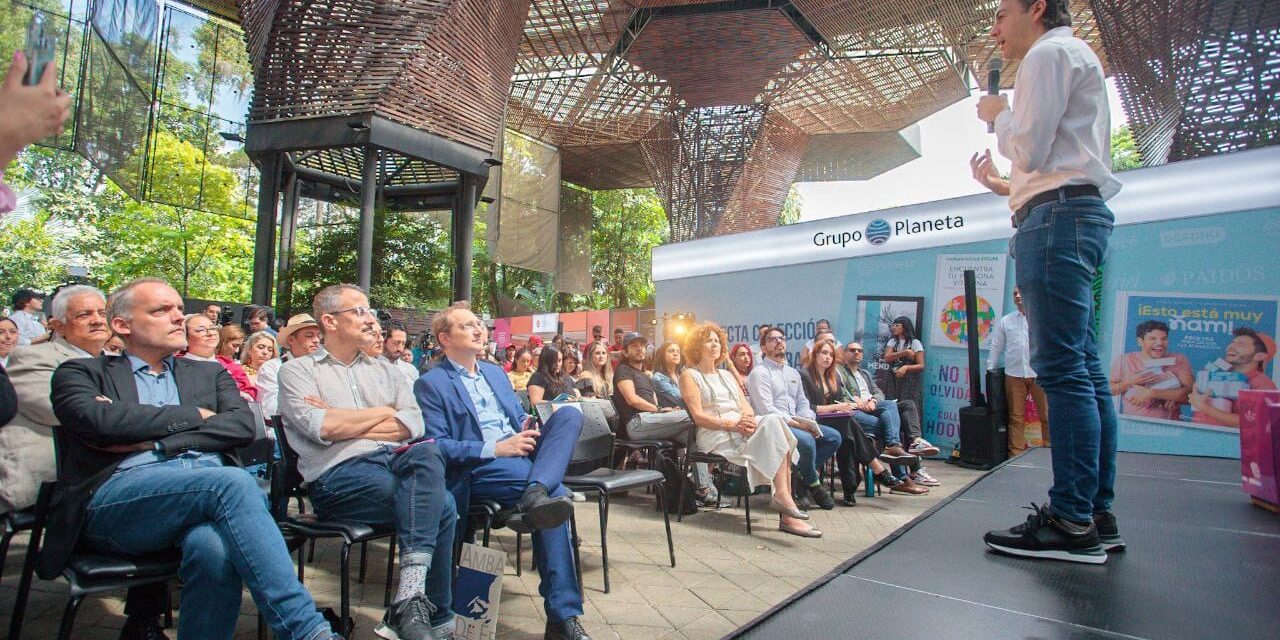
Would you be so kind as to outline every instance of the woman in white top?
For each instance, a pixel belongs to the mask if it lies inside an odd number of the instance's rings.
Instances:
[[[770,506],[781,513],[780,530],[797,536],[817,538],[823,534],[807,524],[808,515],[797,508],[791,493],[791,464],[799,460],[795,437],[780,415],[756,416],[732,374],[718,367],[727,360],[727,340],[724,330],[712,323],[706,323],[693,330],[686,339],[684,354],[690,366],[680,375],[681,392],[690,416],[698,428],[696,442],[699,451],[720,455],[733,464],[746,467],[750,489],[766,484],[772,488]]]

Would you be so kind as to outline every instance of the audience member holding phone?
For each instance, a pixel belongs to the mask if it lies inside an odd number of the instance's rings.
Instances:
[[[8,166],[27,145],[59,133],[70,112],[71,96],[56,87],[57,76],[56,69],[51,62],[45,70],[40,83],[33,86],[24,85],[23,80],[27,75],[29,66],[26,54],[15,50],[3,83],[0,87],[0,214],[10,212],[16,204],[16,198],[3,182],[4,168]]]

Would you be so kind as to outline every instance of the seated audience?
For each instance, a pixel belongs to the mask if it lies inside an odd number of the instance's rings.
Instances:
[[[574,406],[556,411],[540,428],[523,411],[508,378],[498,366],[476,360],[486,344],[487,329],[464,302],[457,302],[433,317],[432,328],[444,351],[446,361],[416,381],[414,388],[426,426],[426,437],[438,444],[447,465],[447,481],[460,514],[467,514],[471,498],[491,500],[516,508],[507,525],[518,532],[531,532],[547,622],[544,634],[545,640],[590,640],[580,621],[583,610],[567,522],[574,508],[561,481],[582,428],[582,413]]]
[[[583,370],[577,378],[591,380],[594,397],[607,399],[612,397],[614,391],[613,386],[613,367],[608,352],[608,348],[603,342],[593,342],[587,346]]]
[[[276,338],[265,332],[257,332],[250,336],[245,342],[242,350],[243,354],[240,361],[242,367],[251,382],[258,386],[258,372],[269,362],[278,357]],[[263,395],[259,386],[259,398]]]
[[[78,285],[62,288],[50,303],[49,325],[54,337],[45,343],[21,347],[15,350],[6,366],[17,395],[17,415],[7,424],[0,423],[0,513],[25,509],[34,506],[40,483],[56,479],[55,455],[52,430],[58,424],[50,401],[51,381],[58,364],[74,358],[85,358],[99,355],[110,333],[107,328],[105,299],[101,291],[87,286]],[[4,329],[4,321],[0,321],[0,332]]]
[[[891,464],[906,465],[914,469],[900,484],[882,483],[896,493],[915,495],[926,493],[920,485],[936,486],[940,485],[920,464],[919,454],[913,454],[903,449],[901,442],[901,419],[897,401],[886,398],[871,374],[860,367],[864,357],[864,349],[860,343],[852,341],[846,346],[844,361],[839,368],[839,375],[845,399],[854,406],[854,421],[876,436],[884,447],[879,459]]]
[[[3,366],[0,366],[0,425],[10,422],[17,413],[17,407],[16,394],[13,386]]]
[[[670,342],[662,345],[653,353],[651,369],[652,373],[651,379],[659,399],[659,405],[663,407],[684,408],[678,383],[680,375],[684,367],[682,362],[680,344]]]
[[[576,380],[578,376],[582,373],[581,358],[578,351],[571,342],[567,349],[562,354],[562,373],[571,379]]]
[[[239,360],[241,350],[245,341],[245,332],[239,326],[233,325],[228,325],[220,328],[218,334],[219,338],[216,350],[217,355],[233,360]],[[205,314],[207,319],[209,314]],[[214,326],[218,326],[215,321]]]
[[[393,364],[368,352],[382,342],[366,295],[356,286],[343,284],[326,287],[314,296],[312,312],[319,319],[325,345],[324,352],[292,359],[280,368],[280,406],[291,445],[299,455],[298,469],[307,484],[318,518],[361,522],[373,526],[395,526],[401,561],[399,591],[375,633],[384,638],[427,639],[444,636],[453,624],[451,587],[453,543],[457,511],[444,483],[444,460],[437,444],[424,440],[402,449],[397,449],[423,435],[423,415],[401,373]]]
[[[779,415],[785,420],[796,438],[799,452],[798,472],[809,498],[819,507],[826,510],[834,509],[834,499],[821,484],[818,470],[838,449],[843,441],[840,433],[834,428],[816,423],[816,415],[805,396],[799,372],[786,364],[786,337],[782,330],[775,326],[766,331],[761,347],[765,357],[750,373],[747,380],[750,402],[757,415]]]
[[[574,385],[572,378],[564,374],[562,370],[563,355],[555,346],[546,346],[539,357],[537,368],[528,383],[527,388],[530,405],[535,406],[541,402],[546,401],[550,402],[564,394],[575,398],[579,395]]]
[[[48,580],[61,572],[75,548],[112,554],[144,555],[179,548],[182,556],[179,573],[183,581],[178,620],[178,637],[206,640],[231,640],[240,614],[243,588],[247,587],[275,637],[303,640],[338,639],[297,577],[289,552],[255,480],[239,467],[232,451],[254,439],[253,416],[224,366],[174,357],[185,344],[182,298],[162,280],[145,279],[126,284],[107,300],[107,321],[125,343],[125,357],[78,358],[66,361],[53,373],[52,409],[57,420],[61,477],[52,502],[49,526],[36,571]],[[125,624],[122,638],[165,638],[152,611],[146,617],[131,615]],[[167,585],[160,583],[147,590],[148,598],[163,611]]]
[[[515,355],[513,367],[507,373],[509,380],[515,391],[526,391],[529,381],[533,374],[533,353],[527,348],[520,348]]]
[[[204,308],[203,313],[210,321],[216,325],[220,325],[222,309],[220,305],[213,303],[208,303]],[[243,330],[241,333],[241,337],[243,337]]]
[[[110,356],[118,356],[123,355],[124,349],[124,343],[121,337],[113,332],[111,332],[111,336],[103,347],[103,354]]]
[[[640,333],[626,333],[623,340],[624,348],[621,362],[614,372],[614,390],[612,398],[618,413],[621,432],[626,438],[646,440],[671,440],[681,447],[689,441],[688,436],[694,432],[695,426],[687,411],[670,406],[662,406],[659,396],[650,376],[644,369],[647,341]],[[705,465],[701,463],[694,468],[697,507],[718,507],[722,503]],[[678,486],[680,477],[667,477],[668,486]]]
[[[19,330],[16,323],[9,317],[0,318],[0,368],[7,368],[11,353],[18,346],[19,336]]]
[[[271,326],[271,313],[269,308],[265,307],[253,307],[248,313],[246,320],[249,333],[256,333],[264,330],[274,336],[278,335],[277,330]]]
[[[185,319],[185,326],[188,345],[182,357],[188,359],[219,363],[226,369],[236,383],[241,394],[248,402],[257,401],[258,389],[248,378],[238,362],[216,354],[216,350],[219,338],[219,329],[202,314],[188,314]]]
[[[824,320],[819,322],[819,328],[816,330],[813,338],[807,341],[800,354],[800,368],[808,366],[815,344],[824,341],[830,341],[839,349],[839,343],[836,339],[832,330],[828,328],[823,328]]]
[[[742,389],[745,398],[747,396],[746,380],[754,366],[754,354],[750,346],[745,343],[735,343],[730,350],[729,358],[725,365],[726,369],[732,373]]]
[[[756,415],[730,373],[718,367],[727,359],[723,348],[727,342],[724,330],[707,322],[690,332],[685,343],[690,365],[681,374],[680,383],[689,412],[698,427],[696,438],[699,451],[720,455],[733,464],[747,467],[750,489],[763,484],[770,486],[772,497],[769,505],[780,513],[780,531],[802,537],[821,537],[822,532],[804,522],[810,517],[798,508],[791,493],[791,465],[799,460],[796,438],[780,415]]]
[[[836,348],[833,340],[819,340],[814,346],[809,365],[800,371],[806,396],[817,414],[819,423],[832,427],[841,432],[842,442],[836,454],[836,460],[843,493],[843,501],[846,506],[853,506],[857,503],[855,494],[860,481],[857,465],[862,464],[870,467],[878,478],[877,482],[895,492],[904,493],[897,485],[904,484],[892,476],[887,466],[878,459],[878,452],[853,416],[856,407],[854,403],[848,400],[841,382],[836,363]]]
[[[383,355],[405,378],[411,387],[420,374],[417,368],[410,361],[405,359],[405,355],[411,355],[408,346],[408,334],[403,324],[395,321],[386,331],[386,337],[383,343]]]
[[[47,324],[41,313],[44,305],[44,294],[28,289],[18,289],[11,298],[13,312],[8,318],[14,323],[18,330],[18,346],[24,346],[45,335],[47,328]]]
[[[259,368],[256,382],[260,392],[260,400],[264,415],[269,417],[277,415],[279,411],[278,402],[278,373],[283,363],[293,358],[299,358],[312,354],[321,348],[321,336],[318,324],[310,314],[302,313],[291,317],[286,325],[279,333],[279,341],[285,352],[280,358],[269,360]]]

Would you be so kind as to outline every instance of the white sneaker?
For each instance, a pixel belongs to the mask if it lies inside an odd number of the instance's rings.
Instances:
[[[571,494],[571,500],[574,502],[586,502],[586,498],[585,494],[581,492],[573,491]]]
[[[917,438],[911,445],[909,449],[909,453],[922,457],[928,457],[940,454],[940,449],[922,438]]]
[[[911,474],[912,480],[918,484],[931,487],[941,486],[941,482],[927,473],[926,467],[921,466],[917,471]]]

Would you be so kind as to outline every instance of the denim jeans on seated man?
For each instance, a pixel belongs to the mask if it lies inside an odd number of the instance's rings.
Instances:
[[[896,446],[901,446],[900,432],[901,428],[901,419],[895,399],[876,402],[875,411],[869,412],[858,410],[854,411],[853,417],[869,432],[881,440],[885,447]]]
[[[1092,283],[1102,263],[1115,218],[1100,197],[1079,197],[1034,207],[1016,232],[1010,247],[1015,259],[1016,276],[1028,323],[1032,367],[1048,400],[1050,431],[1055,435],[1052,449],[1053,485],[1049,492],[1050,509],[1059,516],[1080,523],[1092,522],[1092,513],[1110,512],[1114,496],[1117,424],[1109,382],[1100,360],[1094,318]]]
[[[824,436],[820,439],[816,438],[807,430],[801,428],[789,427],[797,440],[797,449],[799,453],[799,462],[795,465],[801,479],[806,485],[811,485],[820,481],[818,469],[827,463],[839,448],[842,442],[842,436],[838,430],[830,426],[820,424],[819,428]]]
[[[180,638],[231,639],[240,613],[243,588],[248,587],[256,605],[278,637],[308,640],[333,636],[328,623],[317,613],[314,602],[299,582],[280,530],[266,508],[263,495],[254,479],[241,468],[225,466],[212,454],[184,454],[179,457],[119,471],[98,489],[88,507],[82,539],[89,547],[114,554],[141,555],[179,547],[183,553],[179,573],[183,586],[178,632]]]
[[[330,469],[310,486],[310,496],[319,518],[354,521],[376,526],[393,526],[396,530],[404,564],[427,564],[426,598],[436,609],[431,615],[431,627],[439,629],[449,628],[454,617],[451,608],[452,552],[457,514],[453,498],[444,487],[444,464],[438,447],[429,442],[421,442],[398,454],[386,447],[374,453],[349,460]],[[410,556],[421,553],[429,548],[428,557],[419,559]]]

